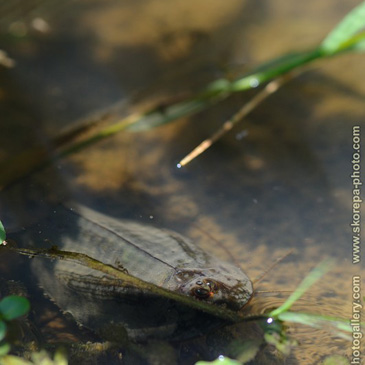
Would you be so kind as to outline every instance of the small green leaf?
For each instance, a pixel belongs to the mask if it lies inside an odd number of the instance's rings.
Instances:
[[[14,296],[8,296],[1,300],[0,303],[0,313],[3,319],[8,320],[8,321],[19,317],[25,314],[29,311],[30,306],[29,301],[24,297],[16,296],[12,295]]]
[[[1,365],[3,364],[3,360],[2,357],[6,355],[10,350],[11,347],[10,346],[8,343],[3,343],[5,344],[0,345],[0,363]]]
[[[4,336],[5,338],[6,332],[7,327],[5,322],[4,321],[0,321],[0,341],[3,340]]]
[[[365,0],[347,14],[343,19],[326,37],[321,44],[321,50],[325,53],[330,54],[334,53],[340,49],[343,43],[347,42],[350,37],[351,37],[365,27]]]
[[[6,233],[3,225],[1,221],[0,222],[0,244],[4,243],[2,242],[5,241],[6,237]]]

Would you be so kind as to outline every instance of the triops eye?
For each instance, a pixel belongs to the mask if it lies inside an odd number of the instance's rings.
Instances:
[[[210,297],[211,295],[211,294],[210,290],[201,287],[200,287],[193,288],[192,293],[192,294],[199,299],[206,299]]]
[[[212,292],[216,292],[218,290],[218,286],[216,282],[213,280],[206,280],[204,281],[207,286],[208,284],[208,286]]]

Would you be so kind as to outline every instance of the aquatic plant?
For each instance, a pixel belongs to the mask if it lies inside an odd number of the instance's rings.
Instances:
[[[92,118],[78,125],[72,130],[56,137],[51,143],[55,150],[51,157],[46,151],[38,147],[15,156],[0,167],[3,173],[0,179],[0,189],[35,170],[35,169],[46,165],[55,159],[71,154],[99,141],[126,130],[135,131],[147,130],[199,112],[227,98],[232,94],[255,88],[267,83],[253,98],[228,120],[224,123],[222,127],[198,146],[178,163],[178,167],[184,166],[208,148],[268,97],[284,84],[307,69],[315,61],[321,61],[347,53],[365,52],[365,2],[362,2],[347,14],[319,44],[308,50],[285,54],[260,65],[247,74],[232,81],[227,78],[221,78],[210,83],[199,93],[182,101],[167,103],[162,107],[157,105],[144,112],[133,114],[99,130],[94,130],[100,120]]]
[[[6,336],[9,323],[14,320],[25,315],[29,311],[30,307],[29,301],[25,298],[20,296],[11,295],[7,296],[0,301],[0,357],[6,355],[10,350],[10,344],[6,340]]]
[[[30,304],[28,300],[24,297],[13,295],[9,295],[0,300],[0,357],[6,355],[10,350],[10,344],[6,340],[8,325],[10,322],[21,317],[27,313],[30,308]],[[5,245],[6,233],[3,225],[0,220],[0,245]]]

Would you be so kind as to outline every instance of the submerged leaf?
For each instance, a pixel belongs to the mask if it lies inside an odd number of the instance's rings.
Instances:
[[[13,296],[8,296],[1,300],[0,303],[0,314],[3,319],[8,320],[8,321],[19,317],[25,314],[29,311],[30,306],[29,302],[26,298],[18,296],[12,295]]]
[[[0,346],[0,363],[1,365],[4,363],[2,362],[3,358],[2,357],[6,355],[10,350],[11,349],[10,344],[6,343],[5,343],[1,345]]]

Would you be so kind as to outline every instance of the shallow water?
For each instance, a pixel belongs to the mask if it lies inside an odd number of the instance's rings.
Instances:
[[[364,85],[358,80],[362,72],[361,56],[349,55],[319,64],[284,87],[266,101],[241,124],[203,155],[180,171],[175,164],[238,109],[255,91],[238,95],[197,115],[142,133],[121,133],[61,160],[1,192],[1,218],[10,233],[42,220],[50,203],[70,198],[115,217],[132,219],[175,230],[193,239],[206,250],[229,261],[232,255],[253,279],[259,277],[275,259],[294,249],[294,253],[277,265],[256,287],[261,291],[292,291],[312,267],[328,256],[337,258],[337,266],[311,289],[308,295],[295,305],[295,310],[351,318],[351,276],[364,274],[351,260],[351,187],[352,126],[364,124]],[[65,2],[61,8],[52,8],[52,2],[29,15],[26,10],[1,21],[0,45],[16,63],[15,67],[0,69],[1,84],[0,93],[0,162],[38,145],[51,152],[50,139],[63,129],[120,101],[135,99],[148,104],[200,88],[226,71],[246,70],[260,62],[294,49],[303,49],[320,41],[328,31],[356,2],[325,1],[297,4],[280,1],[255,4],[239,1],[211,5],[211,1],[176,1],[172,3],[145,0],[138,2],[103,2],[103,6],[90,2]],[[285,363],[306,364],[318,363],[331,354],[351,356],[351,342],[336,339],[327,332],[289,324],[289,332],[299,343]],[[46,299],[38,299],[44,307],[35,321],[40,327],[44,337],[53,342],[84,338],[73,322],[63,318]],[[212,334],[207,340],[169,350],[185,364],[201,358],[213,358],[224,342],[223,335],[217,339]],[[280,304],[289,293],[256,294],[250,309],[253,314]],[[22,279],[19,267],[26,266],[27,260],[13,258],[10,268],[2,263],[1,268],[7,278]],[[47,21],[51,29],[41,32],[30,24],[35,14]],[[160,344],[149,344],[150,363],[165,362],[157,356]],[[20,18],[27,32],[20,38],[10,25]],[[112,120],[120,115],[112,112]]]

